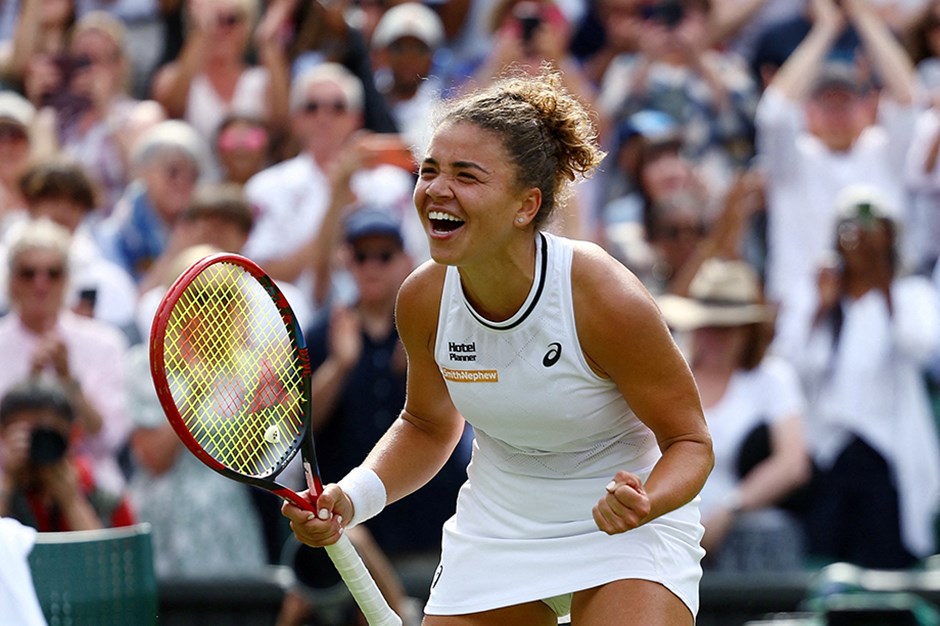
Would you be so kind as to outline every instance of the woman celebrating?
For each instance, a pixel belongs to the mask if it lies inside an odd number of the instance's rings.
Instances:
[[[692,377],[647,291],[623,266],[594,245],[564,239],[542,231],[576,176],[590,174],[602,158],[587,111],[563,89],[558,74],[545,72],[535,77],[508,78],[453,103],[440,120],[420,169],[414,200],[428,234],[433,260],[419,267],[400,289],[396,321],[408,355],[407,400],[402,414],[361,465],[319,497],[317,517],[288,504],[282,508],[299,540],[310,545],[330,545],[343,531],[424,485],[442,466],[458,442],[466,417],[476,433],[467,481],[459,494],[456,515],[445,524],[441,564],[433,579],[425,626],[549,625],[568,612],[579,626],[692,624],[698,604],[702,529],[695,499],[713,463],[710,439]]]

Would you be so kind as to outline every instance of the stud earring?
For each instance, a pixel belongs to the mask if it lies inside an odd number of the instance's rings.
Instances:
[[[524,218],[520,216],[516,218],[516,222],[521,224],[524,222]]]

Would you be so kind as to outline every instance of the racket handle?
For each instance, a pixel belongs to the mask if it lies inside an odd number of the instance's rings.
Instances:
[[[347,535],[343,534],[337,543],[324,547],[328,554],[370,626],[402,626],[402,620],[389,606]]]

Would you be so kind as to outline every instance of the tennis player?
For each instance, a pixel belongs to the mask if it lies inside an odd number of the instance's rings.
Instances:
[[[558,74],[544,69],[539,75],[508,77],[481,92],[452,102],[440,118],[422,166],[413,198],[429,238],[432,257],[406,280],[399,293],[396,321],[408,354],[407,398],[403,413],[360,466],[321,494],[317,516],[286,503],[283,509],[299,541],[316,546],[334,543],[345,527],[361,522],[425,484],[439,470],[457,444],[466,418],[476,433],[467,481],[459,493],[456,513],[444,526],[441,563],[432,581],[424,626],[550,625],[569,612],[576,626],[692,626],[698,606],[702,531],[696,498],[713,464],[711,442],[692,376],[649,294],[629,271],[594,244],[560,238],[543,230],[575,178],[590,174],[602,158],[588,112],[562,88]]]

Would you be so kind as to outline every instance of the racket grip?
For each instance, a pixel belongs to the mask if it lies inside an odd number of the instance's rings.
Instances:
[[[337,543],[324,547],[328,554],[370,626],[402,626],[402,620],[389,606],[347,535],[343,534]]]

